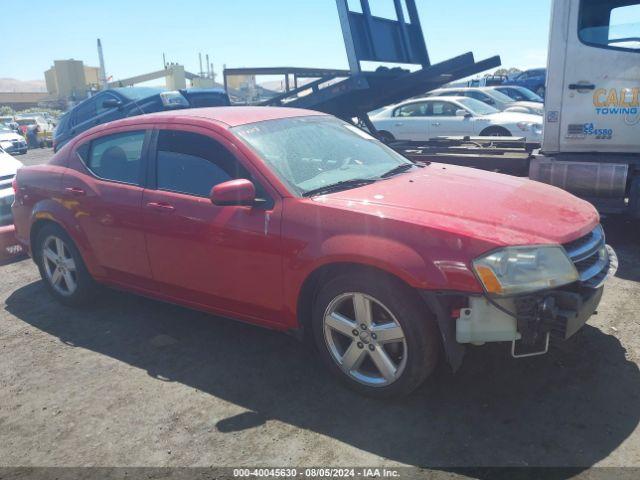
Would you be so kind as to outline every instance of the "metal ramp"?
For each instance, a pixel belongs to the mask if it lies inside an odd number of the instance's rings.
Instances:
[[[357,117],[370,129],[375,130],[369,121],[367,113],[381,108],[428,92],[449,83],[502,65],[499,55],[476,63],[472,52],[435,64],[431,65],[414,0],[392,0],[396,18],[390,19],[372,15],[369,0],[360,0],[361,11],[351,11],[348,0],[336,0],[350,69],[349,71],[331,71],[316,69],[268,69],[271,74],[285,74],[286,87],[284,92],[256,103],[260,105],[305,108],[332,114],[347,121]],[[416,71],[400,68],[379,67],[376,71],[362,71],[362,65],[364,61],[421,67]],[[259,74],[266,69],[244,68],[240,69],[225,70],[225,84],[229,74],[250,76]],[[314,72],[319,74],[317,78],[301,86],[296,82],[298,77],[312,78]],[[289,72],[296,71],[294,87],[290,87]]]

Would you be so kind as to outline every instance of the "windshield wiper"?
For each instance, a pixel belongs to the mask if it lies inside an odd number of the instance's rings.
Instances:
[[[352,188],[356,188],[362,186],[369,185],[376,182],[376,179],[353,179],[339,182],[334,184],[324,186],[304,192],[302,195],[305,197],[309,197],[338,191],[342,190],[346,190]]]
[[[411,163],[409,164],[402,164],[396,167],[391,170],[380,176],[380,178],[385,179],[405,172],[413,168],[414,167],[419,167],[418,165]]]

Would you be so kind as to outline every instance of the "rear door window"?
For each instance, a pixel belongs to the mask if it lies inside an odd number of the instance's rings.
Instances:
[[[582,0],[580,9],[579,28],[579,37],[582,42],[597,47],[640,52],[640,0],[628,0],[624,1],[616,0],[605,1],[601,0]]]
[[[88,158],[85,162],[88,169],[98,177],[106,180],[130,184],[139,185],[142,171],[142,157],[145,135],[145,131],[136,131],[114,134],[96,139],[91,144]]]
[[[394,117],[423,117],[428,115],[428,102],[417,102],[398,107],[394,112]]]

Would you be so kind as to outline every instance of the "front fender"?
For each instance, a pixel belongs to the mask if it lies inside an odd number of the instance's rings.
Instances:
[[[406,283],[414,288],[427,289],[446,284],[446,279],[434,265],[409,246],[392,239],[367,235],[351,234],[333,236],[325,240],[320,246],[319,260],[313,264],[312,270],[334,263],[355,263],[380,269],[401,279]]]

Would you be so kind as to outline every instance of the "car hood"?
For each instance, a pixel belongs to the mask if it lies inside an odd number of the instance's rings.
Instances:
[[[545,244],[563,244],[585,235],[599,223],[599,215],[591,204],[555,187],[525,179],[468,168],[434,163],[422,169],[363,187],[316,197],[314,201],[321,202],[328,206],[356,211],[381,217],[411,223],[452,233],[456,237],[462,236],[480,240],[495,246]]]
[[[524,101],[517,101],[512,103],[511,103],[506,106],[507,109],[512,108],[517,108],[526,109],[532,111],[544,111],[544,104],[538,102]]]
[[[18,169],[24,165],[19,161],[9,154],[5,152],[0,152],[0,177],[11,175],[15,175]]]
[[[0,141],[6,141],[23,140],[24,138],[16,133],[12,132],[0,132]]]
[[[527,113],[504,111],[506,112],[499,112],[487,115],[480,118],[487,118],[503,122],[507,122],[515,124],[521,122],[527,122],[536,123],[542,125],[543,123],[543,118],[539,115]]]

